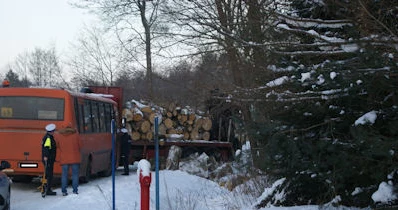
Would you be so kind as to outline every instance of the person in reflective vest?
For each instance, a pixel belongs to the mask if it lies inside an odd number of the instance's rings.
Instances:
[[[47,131],[42,140],[42,160],[45,167],[46,172],[47,186],[47,195],[56,195],[56,192],[55,192],[51,190],[53,177],[53,170],[54,164],[56,157],[56,152],[57,148],[56,142],[53,135],[56,128],[56,124],[49,124],[45,127],[46,131]]]

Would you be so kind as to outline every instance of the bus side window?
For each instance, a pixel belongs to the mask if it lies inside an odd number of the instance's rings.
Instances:
[[[93,132],[93,125],[91,111],[91,104],[89,100],[85,100],[84,105],[84,125],[85,133],[89,133]]]
[[[98,133],[99,131],[99,116],[98,103],[93,101],[92,101],[91,105],[92,111],[91,115],[92,119],[93,127],[93,132]]]
[[[106,132],[110,132],[111,128],[111,118],[112,120],[111,111],[112,105],[110,104],[105,104],[104,121],[105,119],[105,130]]]
[[[80,104],[78,108],[79,114],[79,119],[78,119],[80,127],[79,125],[79,132],[82,133],[86,133],[86,128],[85,130],[86,126],[84,118],[85,119],[84,115],[85,116],[84,108],[84,104]]]
[[[99,103],[99,129],[100,127],[99,131],[102,132],[106,132],[105,121],[105,105],[107,104],[103,103]]]
[[[74,98],[74,108],[76,123],[77,129],[78,127],[78,132],[81,133],[82,131],[81,127],[82,125],[82,121],[80,120],[81,118],[81,113],[79,109],[79,106],[77,98]]]

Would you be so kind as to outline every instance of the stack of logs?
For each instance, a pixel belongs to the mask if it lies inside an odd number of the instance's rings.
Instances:
[[[173,103],[169,104],[167,108],[160,108],[162,107],[143,105],[141,103],[131,108],[124,108],[122,115],[127,120],[126,126],[133,140],[133,141],[140,140],[153,140],[154,131],[155,117],[158,116],[158,133],[161,137],[172,138],[177,138],[185,140],[210,140],[210,131],[212,127],[212,122],[210,118],[205,116],[202,116],[193,112],[188,108],[180,108]]]

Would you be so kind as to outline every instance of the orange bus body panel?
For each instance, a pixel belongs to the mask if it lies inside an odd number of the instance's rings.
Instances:
[[[92,133],[83,134],[78,132],[78,127],[76,117],[74,99],[86,99],[94,101],[103,102],[112,105],[112,109],[116,111],[117,104],[112,100],[96,96],[91,96],[81,93],[75,93],[59,89],[35,88],[0,88],[0,108],[2,112],[0,116],[0,161],[5,160],[11,164],[11,168],[7,173],[11,176],[25,175],[32,176],[39,176],[43,174],[44,169],[41,157],[41,141],[46,132],[44,127],[50,123],[54,123],[57,128],[54,136],[56,141],[73,138],[78,138],[81,142],[81,154],[82,160],[80,170],[80,175],[85,175],[87,165],[89,160],[91,163],[91,170],[93,173],[107,170],[106,166],[111,163],[112,137],[110,132]],[[9,119],[3,117],[10,108],[1,106],[1,101],[3,97],[19,97],[17,96],[60,99],[64,100],[63,120],[42,120]],[[54,166],[54,174],[59,177],[62,171],[59,160],[60,158],[60,150],[57,150],[57,157]],[[66,128],[71,128],[76,132],[68,133],[59,132]]]

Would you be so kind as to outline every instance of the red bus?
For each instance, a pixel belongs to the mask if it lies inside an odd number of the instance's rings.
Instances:
[[[42,175],[44,170],[43,164],[41,158],[41,142],[45,132],[45,126],[50,123],[54,123],[57,128],[54,136],[56,140],[78,138],[81,142],[81,153],[80,176],[81,180],[85,182],[89,181],[91,175],[96,174],[103,176],[107,176],[111,175],[112,169],[112,144],[111,123],[112,119],[118,119],[117,103],[111,99],[92,94],[72,92],[60,89],[38,88],[0,88],[0,160],[8,161],[12,166],[6,171],[8,175],[17,179],[31,180],[33,177]],[[59,162],[59,156],[58,154],[54,166],[54,176],[60,176],[62,171]]]

